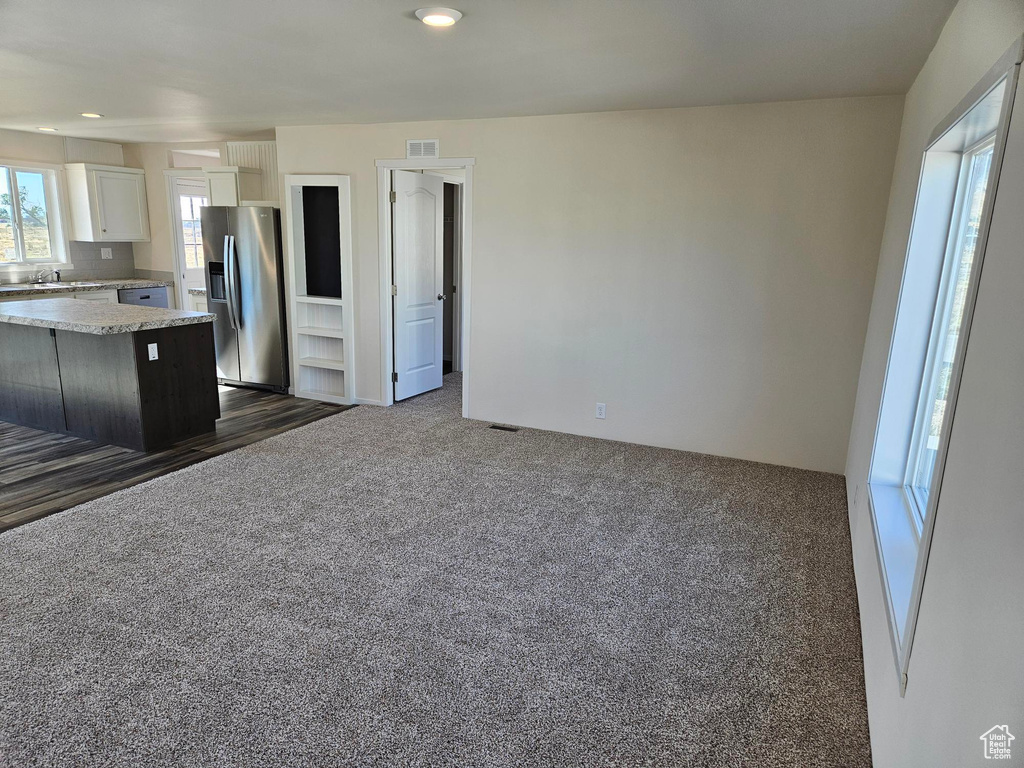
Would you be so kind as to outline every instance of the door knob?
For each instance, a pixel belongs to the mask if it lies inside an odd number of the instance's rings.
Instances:
[[[437,298],[439,301],[443,301],[447,298],[445,294],[438,293]]]

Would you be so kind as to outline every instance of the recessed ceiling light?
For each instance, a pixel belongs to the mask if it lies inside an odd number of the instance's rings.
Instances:
[[[420,9],[415,12],[416,16],[427,25],[439,27],[445,27],[454,25],[463,15],[460,11],[449,8],[441,7],[430,7]]]
[[[38,127],[38,130],[46,132],[55,132],[59,129],[52,127]]]
[[[84,112],[79,114],[83,117],[94,119],[104,118],[104,115],[98,113],[90,112]]]

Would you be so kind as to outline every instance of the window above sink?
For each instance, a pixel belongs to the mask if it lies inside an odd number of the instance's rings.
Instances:
[[[40,266],[63,263],[66,259],[65,243],[61,227],[57,174],[51,168],[0,163],[0,266]]]

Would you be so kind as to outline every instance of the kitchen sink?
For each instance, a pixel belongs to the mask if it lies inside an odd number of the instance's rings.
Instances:
[[[56,288],[96,287],[101,285],[100,283],[85,281],[64,281],[60,282],[24,283],[18,284],[7,284],[2,287],[22,290],[27,289],[35,289],[42,290]]]

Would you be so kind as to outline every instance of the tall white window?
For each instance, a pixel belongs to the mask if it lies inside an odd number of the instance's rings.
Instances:
[[[875,437],[867,490],[896,664],[902,686],[906,686],[907,672],[942,483],[945,456],[954,425],[956,402],[995,196],[998,188],[1000,158],[1019,69],[1016,59],[1000,72],[997,67],[987,82],[979,83],[953,115],[937,127],[925,149]]]
[[[0,264],[64,261],[64,251],[57,219],[58,206],[55,173],[51,170],[5,166],[0,165]]]

